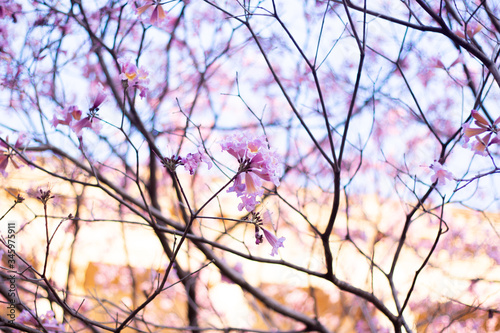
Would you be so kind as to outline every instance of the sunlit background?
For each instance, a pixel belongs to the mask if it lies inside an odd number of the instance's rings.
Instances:
[[[0,87],[0,155],[13,154],[0,179],[0,229],[5,241],[10,221],[16,225],[18,313],[28,308],[39,316],[51,310],[67,332],[88,331],[98,321],[97,330],[115,329],[154,292],[168,271],[165,287],[127,326],[126,331],[155,332],[202,331],[285,332],[318,331],[312,322],[331,332],[392,332],[396,328],[384,311],[404,317],[404,330],[418,332],[500,332],[500,224],[497,169],[498,145],[488,146],[489,155],[481,156],[463,138],[462,126],[470,121],[471,109],[479,109],[496,131],[499,88],[484,62],[463,46],[471,44],[496,62],[500,34],[488,12],[498,13],[498,3],[478,4],[456,1],[428,5],[441,14],[462,45],[437,29],[436,21],[419,5],[408,2],[370,1],[365,16],[362,2],[313,1],[243,2],[179,1],[100,1],[1,2]],[[241,164],[219,145],[222,140],[235,133],[265,135],[270,149],[280,155],[283,168],[279,187],[267,180],[254,212],[272,217],[261,226],[286,241],[274,257],[268,240],[256,245],[254,214],[237,208],[242,200],[227,189]],[[101,85],[108,96],[96,114],[101,128],[84,128],[80,134],[67,124],[53,124],[73,104],[86,118]],[[175,179],[163,164],[171,158],[196,153],[199,146],[213,164],[200,163],[193,176],[180,164]],[[138,96],[144,87],[124,86],[119,59],[126,59],[148,72],[147,97]],[[435,183],[437,160],[453,175]],[[7,248],[2,256],[2,277],[9,286]],[[326,246],[321,238],[334,214],[336,219]],[[24,135],[27,139],[13,151],[5,147]],[[45,209],[39,198],[48,189],[52,196]],[[152,14],[161,7],[166,15],[152,24]],[[176,248],[183,242],[172,269],[168,268]],[[57,291],[58,299],[48,292],[47,283]],[[338,185],[335,181],[336,167],[341,171]],[[27,200],[14,205],[18,194]],[[457,16],[471,26],[460,26]],[[0,289],[5,305],[10,299]],[[184,242],[186,224],[191,229]]]

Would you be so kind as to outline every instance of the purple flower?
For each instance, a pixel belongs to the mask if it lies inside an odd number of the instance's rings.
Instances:
[[[82,112],[76,106],[72,105],[66,107],[58,112],[59,116],[63,116],[63,119],[60,119],[57,115],[53,115],[53,118],[51,122],[52,126],[55,128],[60,124],[65,125],[69,125],[76,120],[77,121],[81,120]]]
[[[466,123],[462,126],[464,137],[464,147],[469,146],[469,141],[472,137],[476,139],[470,146],[470,147],[477,155],[488,156],[488,151],[487,147],[493,144],[499,144],[500,140],[499,136],[500,132],[499,123],[500,125],[500,116],[491,124],[487,119],[480,115],[477,110],[472,110],[471,113],[472,118],[470,122]],[[471,127],[472,124],[478,127]],[[482,137],[480,137],[481,134],[486,134]]]
[[[63,332],[65,331],[64,324],[59,324],[55,318],[53,311],[47,311],[47,313],[36,319],[34,314],[28,310],[23,310],[18,317],[16,321],[24,325],[33,326],[39,329],[41,324],[47,332],[52,333]],[[14,330],[15,332],[19,332],[18,330]]]
[[[98,83],[98,91],[93,103],[89,110],[92,112],[96,112],[98,111],[101,104],[106,100],[107,96],[106,92],[105,92],[104,88],[101,83]]]
[[[17,323],[18,322],[25,325],[30,324],[37,324],[36,320],[35,320],[34,316],[29,310],[23,309],[17,319]]]
[[[75,132],[78,137],[81,137],[81,132],[83,129],[84,128],[93,128],[93,123],[96,122],[96,118],[91,121],[90,117],[86,117],[74,123],[70,126],[74,132]]]
[[[139,89],[141,98],[145,97],[148,90],[147,85],[149,84],[149,80],[148,76],[149,74],[145,69],[139,68],[128,59],[121,58],[117,60],[120,65],[120,76],[121,80],[125,83],[127,87],[130,86]]]
[[[51,121],[52,126],[55,128],[59,125],[66,125],[70,127],[75,133],[79,139],[82,137],[81,131],[82,133],[83,128],[91,128],[94,132],[99,133],[102,127],[100,122],[96,115],[99,106],[103,103],[106,98],[102,85],[100,85],[100,90],[95,98],[93,103],[89,110],[88,115],[84,118],[82,118],[82,112],[75,105],[68,106],[58,112],[58,115],[54,115]],[[62,117],[63,119],[59,118]]]
[[[201,147],[198,147],[198,152],[193,154],[189,153],[185,158],[181,158],[181,162],[184,166],[187,171],[189,171],[192,176],[201,162],[203,162],[207,164],[209,170],[212,166],[212,162],[207,154],[203,151]]]
[[[270,243],[272,247],[271,256],[277,255],[279,247],[284,247],[283,242],[285,241],[285,237],[278,238],[272,233],[261,226],[267,224],[272,224],[271,217],[271,213],[267,210],[262,214],[258,212],[251,211],[252,221],[255,227],[255,241],[257,245],[263,243],[264,238]]]
[[[257,197],[262,195],[264,191],[262,190],[263,181],[270,181],[276,186],[280,186],[279,178],[282,172],[282,167],[279,155],[269,149],[265,137],[261,136],[259,137],[243,133],[239,133],[228,137],[221,142],[222,151],[226,151],[237,159],[239,163],[239,169],[233,185],[228,190],[228,192],[234,192],[242,199],[242,203],[238,206],[239,210],[246,209],[251,212],[257,203]]]
[[[266,239],[270,244],[272,246],[272,250],[270,255],[273,256],[278,254],[278,248],[283,247],[284,247],[283,242],[285,241],[285,237],[280,237],[279,239],[272,233],[267,230],[262,228],[262,230]]]
[[[154,6],[150,19],[150,24],[155,25],[161,20],[165,19],[166,15],[164,9],[163,9],[159,0],[148,0],[145,5],[142,6],[136,9],[136,12],[139,16],[151,7]]]
[[[9,144],[9,139],[7,135],[5,142],[0,140],[0,174],[7,178],[7,173],[6,171],[9,161],[17,170],[25,165],[19,164],[20,163],[27,164],[25,160],[19,156],[15,150],[20,149],[26,139],[26,135],[20,134],[14,145],[14,150]]]
[[[240,196],[240,199],[243,201],[238,205],[238,209],[241,211],[244,207],[248,212],[253,211],[258,203],[257,199],[256,201],[256,196],[247,195],[245,196]]]
[[[447,180],[454,180],[453,174],[449,171],[445,170],[441,163],[437,162],[434,163],[429,166],[434,172],[435,173],[431,176],[431,180],[433,183],[436,182],[443,185],[445,184]]]

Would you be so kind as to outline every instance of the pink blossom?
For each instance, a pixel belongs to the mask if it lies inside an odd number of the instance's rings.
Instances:
[[[82,136],[81,131],[82,133],[83,128],[88,128],[94,131],[94,132],[99,133],[102,127],[101,123],[99,119],[94,117],[89,116],[71,124],[70,126],[77,136],[80,137]]]
[[[470,123],[468,123],[464,124],[463,128],[466,139],[468,141],[471,137],[479,135],[489,130],[490,129],[490,125],[488,121],[475,110],[472,110],[471,113],[472,118]],[[472,122],[474,118],[474,124],[479,127],[477,128],[471,128]]]
[[[76,106],[72,105],[68,106],[63,109],[58,111],[58,115],[53,115],[53,117],[51,121],[52,126],[55,128],[60,124],[65,125],[69,125],[75,120],[77,121],[81,119],[82,113]],[[62,117],[63,119],[59,118]]]
[[[101,104],[105,101],[107,97],[107,93],[106,93],[102,84],[100,83],[98,83],[98,91],[95,98],[93,103],[89,110],[89,111],[94,112],[100,111],[99,110],[99,108]]]
[[[252,218],[255,228],[255,233],[256,245],[263,243],[264,236],[272,247],[271,256],[277,255],[279,247],[284,247],[283,242],[285,241],[285,237],[280,237],[279,239],[272,233],[261,226],[264,224],[272,224],[271,217],[271,213],[267,210],[262,214],[258,212],[251,211]]]
[[[464,140],[465,142],[464,147],[469,147],[478,155],[486,156],[489,154],[487,147],[491,145],[500,143],[500,130],[498,126],[500,122],[500,117],[497,118],[492,124],[477,111],[472,109],[471,114],[472,118],[470,122],[466,123],[462,126],[464,135]],[[469,146],[469,142],[471,138],[475,139]],[[472,124],[478,127],[471,127]],[[480,137],[481,134],[486,134],[482,137]]]
[[[121,66],[121,71],[120,78],[123,80],[133,80],[136,78],[137,74],[137,68],[135,64],[131,63],[130,59],[127,59],[121,58],[117,60],[119,61],[118,62]]]
[[[244,196],[240,196],[240,199],[243,201],[238,205],[238,209],[241,211],[244,207],[249,212],[255,209],[255,208],[258,203],[256,196],[250,195],[242,195]]]
[[[485,129],[481,128],[473,128],[469,127],[472,125],[469,123],[465,123],[462,127],[464,134],[464,139],[467,144],[471,138],[481,134],[485,132]]]
[[[262,229],[262,230],[266,239],[270,244],[272,246],[272,250],[270,255],[273,256],[278,254],[278,248],[283,247],[284,247],[283,242],[285,241],[285,237],[281,237],[278,239],[274,234],[263,228]]]
[[[0,19],[2,19],[7,16],[10,16],[16,23],[16,14],[21,13],[22,11],[22,6],[12,1],[6,0],[2,1],[0,1]]]
[[[450,180],[454,180],[453,174],[449,171],[445,170],[441,163],[435,161],[435,163],[434,163],[429,166],[434,172],[435,173],[431,176],[431,180],[433,183],[436,182],[439,184],[443,185],[445,184],[447,179]]]
[[[475,154],[483,156],[487,156],[488,154],[487,146],[489,145],[489,141],[491,136],[491,133],[482,138],[477,137],[475,142],[471,145],[471,149],[473,150]]]
[[[55,315],[53,311],[49,310],[45,315],[43,315],[41,319],[43,327],[49,332],[53,332],[53,333],[57,332],[64,331],[64,325],[62,324],[58,324],[57,320],[55,319]]]
[[[22,164],[27,164],[23,158],[19,157],[16,151],[22,147],[26,138],[26,135],[20,134],[13,147],[13,149],[9,144],[9,139],[7,135],[6,141],[0,140],[0,172],[5,178],[8,175],[6,171],[8,165],[10,161],[14,168],[18,169],[25,165]]]
[[[106,97],[105,93],[102,91],[100,91],[95,98],[87,116],[88,117],[82,118],[82,112],[74,105],[65,107],[63,110],[59,111],[59,116],[62,116],[62,119],[56,115],[54,115],[51,121],[52,126],[56,127],[59,125],[66,125],[70,127],[80,139],[83,128],[91,128],[94,132],[99,133],[102,127],[100,122],[96,115],[99,106],[102,104]]]
[[[193,175],[195,171],[201,162],[203,162],[207,164],[209,170],[212,166],[212,162],[208,156],[202,149],[201,147],[198,147],[198,152],[194,154],[190,153],[184,158],[179,159],[184,166],[186,170],[190,172],[191,175]]]
[[[21,324],[29,326],[33,326],[37,328],[41,328],[41,326],[49,333],[64,332],[64,324],[59,324],[55,318],[54,312],[50,310],[45,313],[47,314],[40,316],[37,320],[32,312],[28,310],[23,310],[17,318],[17,322]],[[15,330],[13,332],[19,332],[21,331]]]
[[[155,6],[150,17],[150,22],[152,25],[156,25],[159,21],[165,19],[166,15],[161,5],[160,0],[148,0],[145,5],[142,6],[136,9],[136,12],[139,17],[142,14],[151,7]]]
[[[455,30],[455,34],[461,38],[465,38],[466,34],[469,38],[473,38],[480,30],[481,32],[482,27],[478,22],[474,21],[469,21],[467,25],[466,26],[462,25],[460,29]]]
[[[148,89],[147,86],[149,84],[149,80],[148,76],[149,74],[145,69],[139,68],[128,59],[121,58],[117,60],[121,67],[120,68],[121,73],[120,76],[122,82],[126,83],[126,87],[132,87],[138,89],[140,92],[140,97],[142,98],[146,97]]]
[[[17,318],[17,322],[18,322],[24,325],[36,325],[37,323],[35,318],[33,314],[28,310],[24,309],[22,311]]]
[[[259,137],[244,133],[239,133],[228,137],[221,142],[222,151],[226,151],[236,158],[240,164],[238,173],[233,184],[228,190],[228,192],[234,192],[241,198],[242,202],[239,206],[239,210],[245,209],[249,211],[253,210],[258,202],[256,198],[264,193],[262,186],[264,181],[270,181],[276,186],[280,185],[279,177],[282,172],[282,166],[278,154],[270,150],[264,137]]]

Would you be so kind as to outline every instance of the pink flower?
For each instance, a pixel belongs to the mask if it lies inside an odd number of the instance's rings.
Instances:
[[[118,62],[121,66],[121,71],[120,78],[123,80],[133,80],[136,78],[137,74],[137,69],[136,65],[131,63],[129,59],[125,59],[121,58],[117,60],[119,61]]]
[[[65,125],[69,125],[75,120],[77,121],[81,119],[82,113],[76,106],[72,105],[73,106],[68,106],[58,112],[60,117],[61,116],[64,118],[60,119],[57,115],[53,115],[53,118],[51,122],[52,126],[55,128],[60,124]]]
[[[121,58],[117,60],[121,67],[120,69],[121,71],[120,77],[122,82],[126,83],[126,87],[132,87],[140,90],[140,98],[144,98],[147,94],[148,89],[147,86],[149,83],[148,72],[141,68],[139,68],[128,59]]]
[[[212,162],[208,156],[202,149],[201,147],[198,147],[198,152],[194,154],[190,153],[184,158],[179,159],[184,166],[186,170],[190,172],[191,175],[193,175],[195,171],[201,162],[203,162],[207,164],[209,170],[212,166]]]
[[[268,148],[266,138],[243,133],[239,133],[228,137],[221,142],[221,149],[229,153],[237,159],[240,165],[233,185],[228,190],[228,192],[234,192],[242,199],[242,203],[238,207],[240,211],[244,208],[249,211],[252,211],[257,203],[256,197],[263,195],[263,181],[270,181],[276,186],[280,185],[279,177],[282,172],[282,167],[279,155]]]
[[[252,211],[251,213],[253,222],[255,227],[255,233],[256,245],[263,243],[264,236],[269,243],[270,243],[272,247],[271,256],[278,255],[278,247],[284,247],[283,242],[285,241],[285,237],[280,237],[279,239],[272,233],[261,226],[264,224],[272,224],[271,218],[271,214],[267,209],[263,214],[256,212]]]
[[[444,169],[441,163],[435,161],[435,163],[434,163],[429,166],[434,172],[435,173],[431,176],[431,180],[433,183],[436,182],[439,184],[443,185],[445,184],[447,179],[450,180],[454,180],[453,174],[450,172]]]
[[[489,145],[489,141],[491,136],[491,133],[484,136],[486,137],[481,138],[477,137],[475,142],[471,145],[471,149],[473,150],[475,154],[483,156],[488,156],[488,152],[487,147]]]
[[[500,122],[500,116],[491,125],[487,119],[480,115],[478,111],[472,109],[471,114],[472,118],[471,122],[463,124],[463,128],[465,145],[463,146],[467,147],[470,139],[475,137],[475,141],[471,144],[471,148],[475,153],[483,156],[487,156],[488,152],[487,147],[491,145],[500,143],[500,132],[498,127],[497,127]],[[484,133],[486,133],[481,139],[480,135]],[[476,125],[478,127],[471,127],[472,124]]]
[[[82,118],[82,112],[75,106],[66,106],[63,110],[59,111],[59,116],[64,117],[61,120],[58,116],[54,115],[51,121],[52,126],[55,128],[59,125],[66,125],[70,127],[75,133],[79,139],[82,137],[81,131],[85,128],[91,128],[94,132],[99,133],[102,127],[100,122],[96,115],[100,105],[103,103],[106,98],[106,95],[102,89],[96,96],[92,105],[89,109],[88,117]]]
[[[243,274],[243,269],[242,264],[243,263],[239,262],[235,264],[233,268],[235,271],[241,275]],[[223,282],[231,284],[234,282],[228,278],[224,275],[221,275],[221,282]]]
[[[161,1],[159,0],[148,0],[146,4],[138,8],[137,8],[136,12],[139,16],[142,14],[151,7],[155,6],[153,10],[150,18],[150,22],[152,25],[156,25],[159,21],[166,18],[166,15],[161,5]]]
[[[243,201],[238,205],[238,209],[241,211],[244,207],[249,212],[254,210],[258,203],[258,202],[255,195],[243,195],[239,198]]]
[[[41,317],[41,321],[44,328],[50,333],[63,332],[64,330],[64,325],[62,324],[58,324],[57,320],[55,318],[54,312],[49,310],[46,314]]]
[[[466,123],[462,126],[464,134],[464,139],[466,143],[470,140],[471,137],[474,137],[481,134],[485,132],[485,129],[481,128],[471,128],[470,125],[472,124],[468,123]]]
[[[99,111],[99,108],[101,104],[105,101],[107,97],[107,93],[105,92],[104,88],[101,83],[98,83],[98,91],[95,98],[94,97],[94,101],[92,105],[89,109],[90,112],[95,112]]]
[[[70,126],[71,128],[80,139],[82,136],[81,131],[82,133],[83,128],[88,128],[92,130],[97,133],[99,133],[102,127],[101,123],[99,119],[91,116],[89,116],[71,124]]]
[[[24,325],[36,325],[37,323],[35,318],[33,314],[28,310],[24,309],[17,318],[17,322],[18,322]]]
[[[466,35],[470,38],[473,38],[480,30],[481,32],[482,27],[478,22],[474,21],[469,21],[466,27],[463,24],[460,29],[455,30],[455,34],[460,37],[464,39]]]
[[[0,140],[0,173],[6,178],[8,174],[6,171],[8,165],[10,161],[14,168],[18,169],[24,166],[18,163],[27,164],[23,158],[19,157],[17,153],[14,149],[19,150],[25,142],[26,136],[20,133],[16,142],[12,148],[9,143],[9,139],[7,135],[6,141]]]
[[[41,328],[40,325],[49,333],[53,333],[64,332],[64,324],[58,324],[57,320],[55,319],[54,312],[49,310],[46,314],[41,316],[37,322],[35,315],[31,311],[27,310],[23,310],[17,318],[17,322],[21,323],[21,324],[29,326],[33,326],[37,328]],[[13,332],[19,332],[21,331],[15,330]]]
[[[284,247],[283,242],[285,241],[285,237],[280,237],[279,239],[272,233],[267,230],[262,228],[262,230],[266,239],[270,244],[272,246],[272,250],[270,255],[273,256],[278,254],[278,248],[283,247]]]

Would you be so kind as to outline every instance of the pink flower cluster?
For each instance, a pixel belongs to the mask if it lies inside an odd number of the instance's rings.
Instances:
[[[472,110],[471,114],[472,118],[470,122],[464,124],[463,128],[465,144],[468,145],[470,138],[475,138],[474,142],[471,145],[471,149],[477,154],[484,156],[488,156],[488,146],[500,143],[500,135],[499,128],[497,127],[500,122],[500,116],[492,124],[475,110]],[[477,127],[471,127],[474,123]],[[485,134],[484,136],[480,137],[481,134]]]
[[[279,178],[282,172],[282,166],[279,155],[269,149],[265,137],[261,136],[255,136],[243,133],[239,133],[228,137],[221,142],[222,151],[226,151],[236,158],[240,164],[234,183],[228,190],[228,192],[235,192],[242,201],[237,208],[240,210],[244,208],[249,212],[254,210],[257,203],[257,197],[262,195],[264,191],[262,187],[264,181],[269,181],[278,187],[280,183]]]
[[[27,310],[23,310],[18,317],[17,320],[18,323],[29,326],[33,326],[37,328],[41,328],[40,324],[43,326],[44,330],[42,330],[51,333],[64,332],[64,324],[58,324],[53,311],[49,311],[44,315],[37,319],[33,313]],[[20,332],[19,330],[13,330],[16,332]]]
[[[201,162],[203,162],[207,164],[209,170],[212,166],[212,162],[208,155],[203,151],[201,147],[198,147],[198,152],[194,154],[190,153],[184,158],[180,157],[180,163],[184,165],[185,169],[190,172],[191,175],[193,175],[195,171]]]
[[[122,81],[126,87],[132,87],[138,89],[140,92],[140,97],[142,98],[146,97],[148,89],[147,86],[149,83],[148,72],[132,63],[130,59],[119,58],[118,62],[120,65],[120,77]]]

